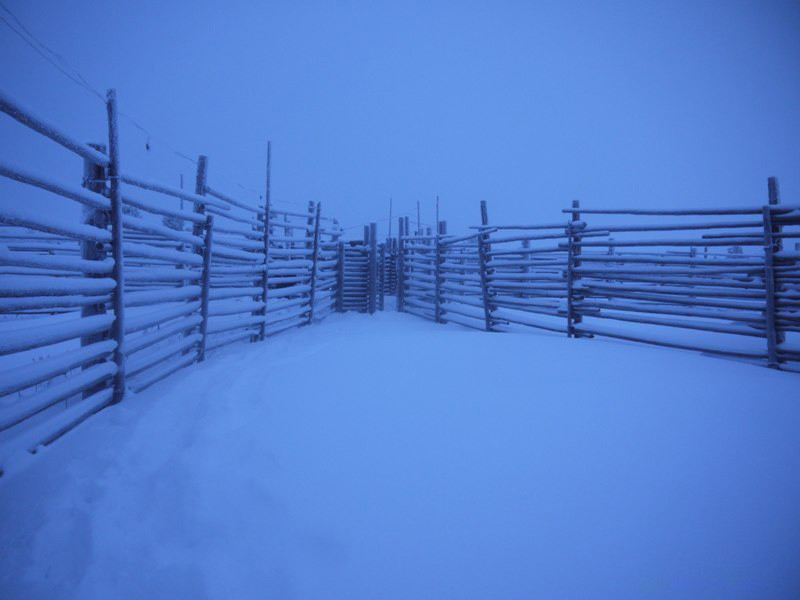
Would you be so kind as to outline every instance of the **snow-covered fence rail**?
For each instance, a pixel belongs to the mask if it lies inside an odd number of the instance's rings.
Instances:
[[[0,93],[0,110],[84,160],[82,187],[0,162],[0,175],[81,207],[81,220],[65,218],[69,210],[33,211],[21,203],[5,202],[0,206],[0,312],[4,317],[0,331],[0,465],[10,454],[48,443],[102,407],[121,400],[126,389],[140,391],[189,364],[203,360],[206,351],[239,340],[261,340],[280,331],[320,320],[332,311],[338,294],[340,229],[336,221],[321,214],[321,205],[310,203],[307,211],[279,210],[270,205],[268,157],[266,203],[258,206],[209,185],[209,160],[201,155],[193,193],[120,170],[116,116],[116,99],[112,90],[108,98],[108,144],[85,144]]]
[[[408,235],[408,224],[401,218],[397,263],[398,309],[440,322],[452,322],[489,331],[501,331],[513,326],[527,326],[576,337],[603,336],[749,360],[794,371],[800,362],[800,252],[783,249],[783,241],[800,237],[800,207],[779,205],[776,180],[769,179],[769,204],[751,208],[647,210],[582,209],[577,202],[563,211],[570,218],[548,224],[490,225],[485,202],[481,207],[482,222],[473,234],[452,237],[440,229],[436,236]],[[641,215],[657,219],[651,222],[638,222]],[[588,225],[585,215],[601,222]]]

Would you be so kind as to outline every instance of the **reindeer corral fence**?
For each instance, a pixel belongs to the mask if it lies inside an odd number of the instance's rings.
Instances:
[[[264,204],[255,206],[209,185],[208,158],[199,157],[194,192],[134,176],[120,168],[115,93],[108,91],[108,146],[84,144],[0,94],[0,111],[83,158],[83,185],[76,187],[0,162],[0,175],[80,204],[83,217],[78,224],[7,202],[0,206],[0,277],[0,356],[11,357],[14,366],[0,371],[0,464],[11,453],[46,445],[101,408],[121,400],[126,390],[141,391],[187,365],[203,361],[207,351],[241,340],[259,341],[279,332],[318,321],[332,312],[384,310],[385,296],[396,296],[396,309],[441,323],[450,322],[485,331],[530,327],[574,337],[602,336],[703,352],[795,371],[800,359],[800,252],[784,249],[785,240],[800,237],[800,207],[779,204],[777,182],[770,177],[768,204],[751,208],[664,210],[588,210],[573,202],[564,220],[549,224],[490,225],[486,203],[481,203],[481,223],[466,235],[448,235],[445,222],[438,222],[436,232],[410,231],[408,217],[399,218],[399,235],[379,244],[375,223],[365,228],[363,240],[345,240],[337,221],[322,215],[319,203],[295,212],[270,205],[269,152]],[[601,219],[626,217],[616,223],[589,225],[583,216]],[[174,208],[176,198],[192,204],[192,211]],[[641,216],[657,218],[655,224],[635,222]]]

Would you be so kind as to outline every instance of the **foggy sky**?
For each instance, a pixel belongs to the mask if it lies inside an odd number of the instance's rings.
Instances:
[[[39,39],[60,54],[98,90],[117,87],[120,109],[156,135],[150,138],[123,119],[121,135],[123,170],[177,184],[181,172],[192,187],[194,166],[171,151],[210,155],[209,183],[255,203],[258,196],[238,189],[231,179],[262,192],[267,139],[274,144],[273,198],[284,206],[318,200],[356,236],[362,224],[379,218],[385,235],[389,198],[394,197],[395,213],[415,214],[416,201],[422,201],[422,222],[433,223],[434,197],[441,196],[441,214],[453,231],[479,221],[478,201],[486,198],[492,222],[553,222],[574,197],[586,207],[744,205],[766,202],[766,176],[779,176],[784,202],[798,203],[800,179],[800,5],[797,1],[461,2],[162,2],[2,0]],[[0,22],[0,85],[5,92],[85,141],[105,139],[103,103],[56,70]],[[79,183],[82,162],[32,135],[5,115],[0,115],[0,159]],[[0,181],[0,203],[18,202],[28,191]],[[56,206],[61,198],[38,200]]]

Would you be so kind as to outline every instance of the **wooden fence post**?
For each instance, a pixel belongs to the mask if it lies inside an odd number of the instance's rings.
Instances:
[[[270,236],[271,230],[270,220],[271,198],[271,141],[268,141],[267,148],[266,184],[265,195],[263,244],[264,246],[264,271],[262,277],[262,299],[265,307],[259,312],[263,319],[259,331],[259,340],[263,341],[266,336],[267,303],[268,297],[269,263]]]
[[[369,246],[368,266],[369,270],[368,295],[368,311],[370,315],[376,313],[377,303],[377,225],[373,222],[365,229],[368,236]]]
[[[200,331],[201,337],[198,348],[198,362],[204,362],[207,343],[207,334],[209,310],[210,273],[213,238],[213,215],[207,215],[204,227],[205,233],[204,244],[202,250],[203,261],[201,285],[201,305],[200,309],[201,315]]]
[[[773,368],[779,368],[779,362],[777,350],[778,338],[776,323],[775,281],[774,264],[775,243],[773,237],[773,226],[770,206],[764,206],[762,210],[764,235],[764,249],[765,271],[764,277],[766,294],[766,303],[765,320],[768,351],[768,367]]]
[[[581,254],[581,243],[582,237],[579,231],[584,228],[579,226],[580,218],[580,201],[576,199],[572,201],[572,208],[571,219],[569,226],[570,234],[569,242],[571,247],[571,258],[569,258],[570,282],[568,306],[568,311],[571,311],[571,325],[572,329],[571,334],[572,337],[593,337],[593,334],[575,332],[574,326],[583,322],[581,314],[576,314],[574,305],[575,299],[575,283],[581,277],[573,270],[581,266],[580,256]]]
[[[196,179],[195,194],[202,196],[206,195],[207,181],[207,172],[208,158],[204,155],[199,155],[197,165]],[[194,223],[192,234],[198,237],[202,235],[205,226],[201,223]],[[194,205],[194,212],[200,214],[205,214],[205,204],[197,202]],[[204,251],[201,249],[196,252],[201,255]]]
[[[125,335],[124,292],[123,218],[121,190],[121,178],[119,148],[119,136],[117,118],[117,107],[116,90],[110,89],[107,93],[108,131],[109,137],[109,154],[108,179],[110,183],[110,200],[111,208],[110,215],[112,239],[112,254],[114,261],[112,276],[116,283],[112,298],[112,302],[115,318],[111,328],[111,335],[117,344],[114,353],[114,361],[117,367],[113,385],[112,404],[116,404],[123,399],[125,391]]]
[[[483,229],[477,237],[478,245],[479,264],[481,288],[485,325],[485,331],[493,331],[492,313],[493,309],[490,302],[491,297],[489,277],[490,272],[489,261],[489,253],[490,249],[488,241],[489,234]],[[486,201],[482,200],[480,204],[481,212],[481,224],[485,228],[488,224],[488,214]]]
[[[317,269],[319,250],[319,231],[320,223],[321,203],[316,203],[316,212],[314,222],[314,236],[313,243],[312,260],[309,303],[310,303],[307,324],[311,324],[313,320],[316,291]]]
[[[307,208],[308,215],[306,221],[306,240],[304,245],[306,252],[304,256],[305,259],[310,259],[313,267],[313,244],[314,232],[315,210],[315,203],[309,200]],[[306,294],[306,298],[309,304],[308,311],[304,312],[307,324],[309,321],[311,311],[311,295],[310,291]],[[312,269],[308,270],[309,278],[308,282],[310,283]],[[287,230],[291,232],[291,229]]]
[[[772,176],[768,178],[768,201],[770,206],[777,206],[780,202],[779,186],[777,177]],[[772,228],[773,238],[773,244],[775,248],[775,251],[781,251],[783,248],[783,243],[782,238],[778,237],[776,238],[774,234],[779,234],[781,231],[781,226],[773,224]]]
[[[343,299],[344,291],[345,250],[344,241],[338,241],[337,246],[338,261],[337,264],[337,278],[336,301],[336,308],[337,312],[342,313],[344,312],[344,303]]]
[[[405,221],[403,217],[398,217],[398,243],[396,269],[396,306],[398,312],[404,312],[404,307],[405,278],[404,274],[405,268],[404,262],[405,235]]]
[[[434,314],[436,323],[442,323],[441,294],[442,272],[441,274],[442,253],[441,236],[444,223],[437,221],[437,232],[435,238],[435,258],[434,273],[435,281]]]
[[[574,233],[572,221],[567,221],[568,246],[567,257],[566,281],[567,289],[567,337],[575,337],[574,325],[575,319],[573,301],[573,286],[574,274],[573,269],[575,249],[574,238]]]
[[[106,175],[103,167],[84,157],[83,180],[82,184],[86,189],[102,195],[104,193]],[[108,215],[105,211],[83,205],[81,222],[102,229],[107,229],[109,224]],[[81,245],[81,256],[84,260],[103,261],[106,257],[106,252],[102,243],[86,240],[82,240]],[[106,313],[106,304],[93,304],[81,307],[81,318]],[[108,333],[98,333],[81,337],[81,346],[87,346],[106,339]],[[85,389],[82,394],[84,400],[105,387],[102,382],[93,387]],[[88,144],[105,155],[108,147],[104,144]],[[103,358],[99,358],[84,365],[81,370],[85,370],[105,360]],[[104,275],[92,274],[86,274],[85,277],[92,278],[104,277]]]
[[[386,270],[385,266],[386,262],[386,243],[381,243],[379,250],[379,268],[378,273],[379,283],[378,306],[378,310],[383,311],[385,303],[386,283]]]

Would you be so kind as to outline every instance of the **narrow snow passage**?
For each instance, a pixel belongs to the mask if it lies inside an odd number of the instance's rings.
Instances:
[[[256,344],[236,346],[98,415],[0,480],[0,596],[7,598],[267,598],[325,599],[792,597],[800,583],[800,377],[683,352],[609,342],[527,334],[485,334],[387,312],[371,316],[348,314]]]

